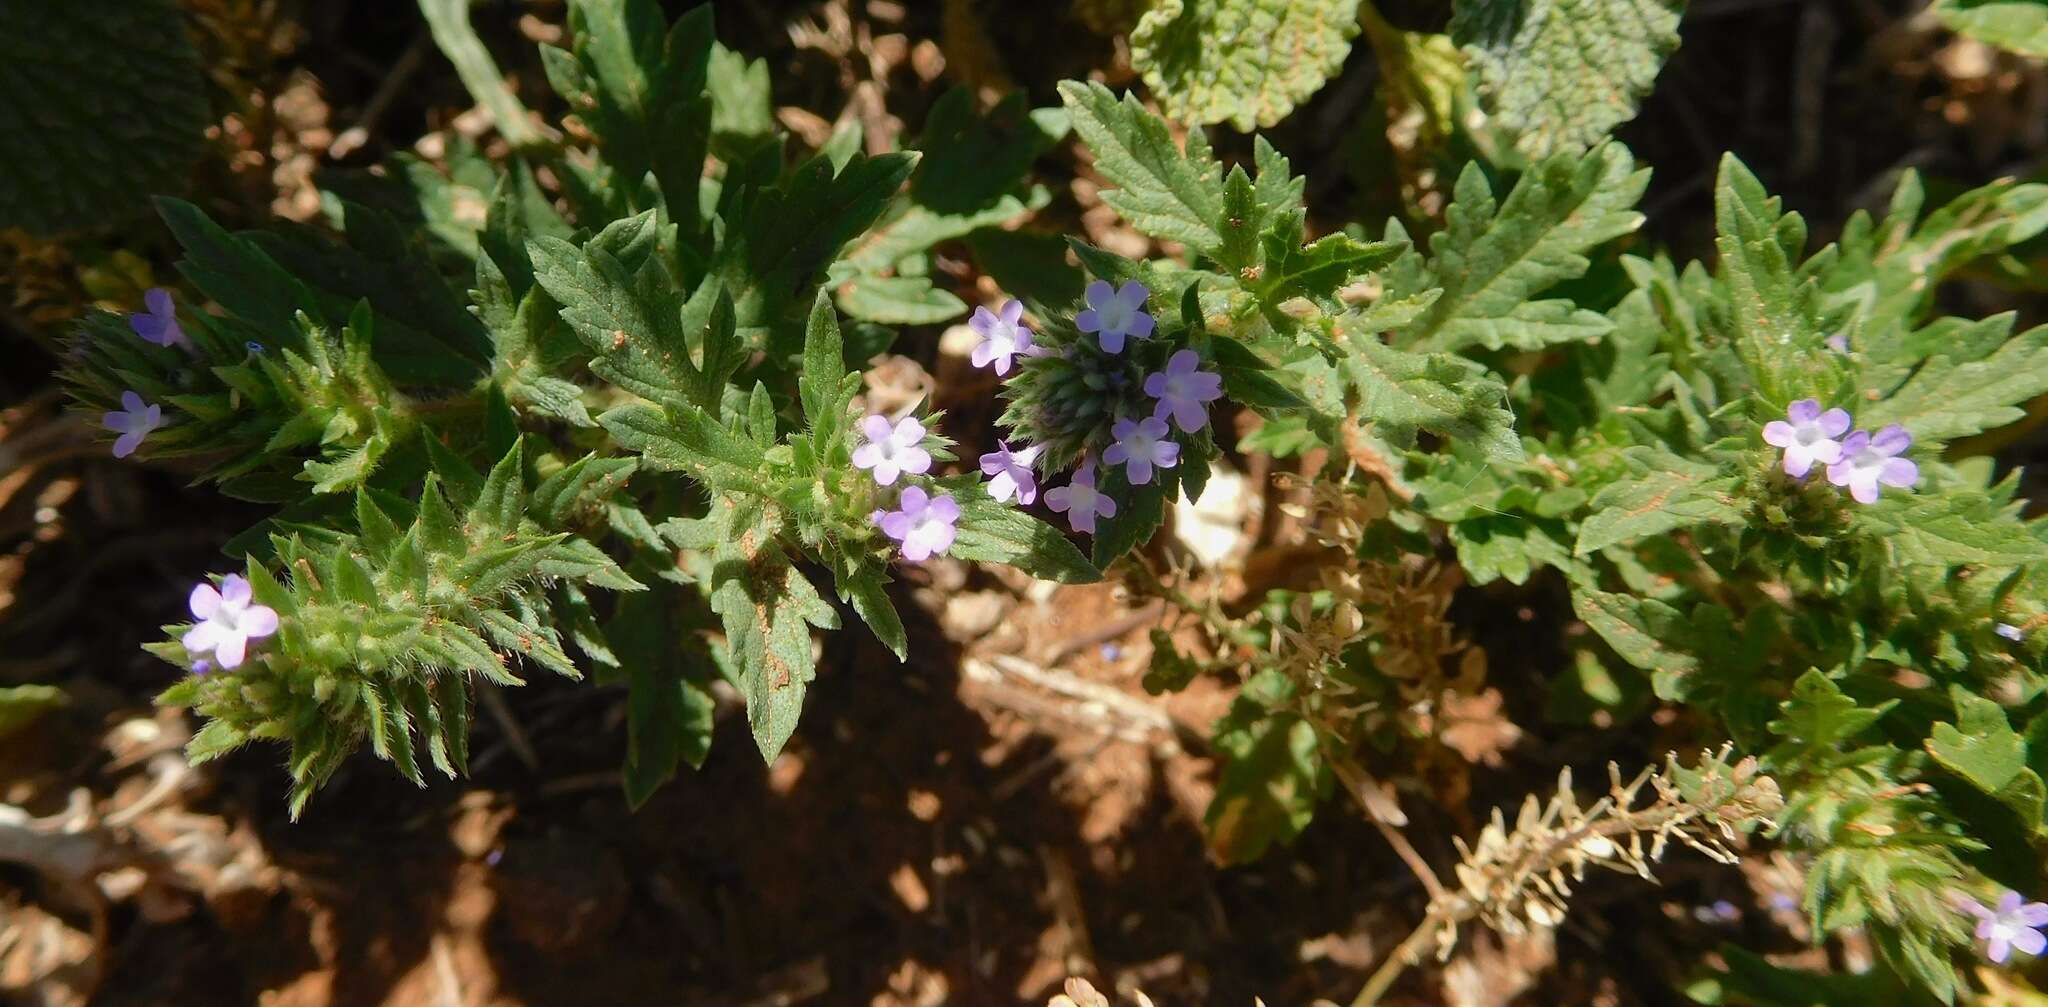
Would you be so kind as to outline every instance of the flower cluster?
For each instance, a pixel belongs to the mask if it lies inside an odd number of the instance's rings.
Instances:
[[[161,405],[146,402],[136,390],[128,389],[121,396],[122,409],[104,413],[101,426],[117,434],[112,450],[114,458],[126,458],[135,452],[150,433],[163,425]],[[177,321],[174,302],[169,291],[162,288],[153,288],[144,293],[145,311],[129,314],[130,329],[142,340],[164,347],[179,346],[189,349],[193,346]]]
[[[1013,449],[1009,440],[980,459],[993,498],[1028,504],[1037,496],[1036,472],[1072,469],[1071,483],[1045,492],[1047,506],[1066,515],[1072,529],[1093,534],[1098,518],[1115,517],[1118,503],[1098,487],[1099,466],[1116,466],[1130,485],[1147,485],[1180,463],[1184,445],[1173,438],[1174,428],[1187,435],[1206,429],[1209,405],[1223,396],[1221,376],[1202,370],[1201,354],[1154,337],[1159,324],[1147,308],[1151,291],[1143,283],[1128,280],[1119,287],[1097,279],[1084,290],[1085,305],[1068,324],[1051,318],[1041,334],[1022,326],[1022,304],[1012,299],[995,314],[980,308],[971,325],[983,338],[970,360],[1008,378],[1003,393],[1008,404],[999,422],[1025,447]]]
[[[1920,475],[1916,462],[1900,457],[1912,444],[1911,436],[1901,425],[1891,424],[1873,433],[1861,430],[1851,431],[1851,414],[1840,408],[1823,409],[1816,399],[1802,399],[1789,404],[1786,419],[1766,423],[1761,436],[1767,444],[1782,449],[1783,472],[1796,479],[1804,479],[1816,463],[1825,465],[1829,483],[1847,488],[1852,499],[1865,504],[1877,502],[1883,486],[1908,489],[1916,484]]]
[[[951,495],[933,496],[921,486],[907,485],[898,494],[896,509],[879,508],[870,517],[888,538],[898,542],[904,559],[917,563],[946,552],[954,541],[960,509]],[[877,487],[892,487],[906,474],[918,476],[929,472],[934,458],[925,444],[928,432],[924,424],[914,417],[905,417],[892,424],[885,415],[873,414],[863,419],[859,428],[864,442],[851,453],[854,466],[869,471]]]

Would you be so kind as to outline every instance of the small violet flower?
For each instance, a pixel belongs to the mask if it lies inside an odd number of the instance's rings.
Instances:
[[[1155,416],[1164,417],[1170,415],[1183,432],[1194,433],[1207,424],[1207,404],[1222,397],[1220,375],[1199,371],[1200,358],[1193,350],[1180,350],[1170,358],[1165,369],[1146,376],[1143,386],[1144,391],[1159,401]]]
[[[934,555],[943,555],[955,539],[960,507],[949,494],[931,498],[923,488],[912,486],[902,490],[896,511],[877,510],[874,518],[885,535],[900,543],[903,558],[911,562],[921,562]]]
[[[1144,309],[1150,292],[1145,285],[1136,281],[1127,281],[1119,288],[1113,288],[1107,281],[1097,280],[1090,283],[1085,291],[1085,299],[1089,307],[1076,314],[1075,323],[1079,331],[1097,334],[1101,349],[1108,353],[1121,353],[1127,338],[1145,339],[1151,335],[1155,323],[1153,317]]]
[[[1896,457],[1911,445],[1912,439],[1901,425],[1892,424],[1873,434],[1857,430],[1840,443],[1840,459],[1828,466],[1827,474],[1830,482],[1838,486],[1847,486],[1854,500],[1866,504],[1875,502],[1880,494],[1880,484],[1903,488],[1914,486],[1919,476],[1917,464],[1907,459]]]
[[[1994,626],[1994,631],[1998,636],[2013,642],[2021,642],[2024,638],[2024,631],[2019,627],[2012,624],[2000,622]]]
[[[892,426],[884,415],[871,414],[862,421],[861,430],[867,441],[852,453],[852,462],[857,468],[871,469],[875,482],[882,486],[892,485],[902,473],[922,474],[929,470],[932,460],[930,453],[920,445],[927,434],[924,427],[916,418],[906,417]]]
[[[991,366],[998,376],[1005,375],[1012,366],[1014,357],[1020,355],[1032,355],[1036,350],[1031,331],[1020,323],[1023,307],[1020,301],[1013,299],[1006,302],[996,314],[983,307],[977,307],[968,324],[971,329],[984,338],[970,352],[970,362],[976,368]]]
[[[1005,442],[999,441],[999,450],[981,455],[979,461],[981,472],[992,477],[987,487],[991,497],[998,501],[1006,501],[1014,497],[1019,505],[1029,505],[1037,498],[1037,489],[1033,465],[1042,450],[1042,445],[1035,445],[1016,450],[1009,449]]]
[[[1082,464],[1076,471],[1069,485],[1051,489],[1046,494],[1047,505],[1054,511],[1068,513],[1071,527],[1076,531],[1094,534],[1097,517],[1114,517],[1118,511],[1115,501],[1097,490],[1093,461]]]
[[[1111,432],[1116,441],[1102,453],[1104,460],[1112,464],[1125,463],[1129,482],[1135,486],[1151,483],[1154,467],[1171,468],[1176,466],[1180,455],[1180,445],[1166,439],[1169,431],[1166,421],[1154,415],[1139,422],[1120,420],[1113,424]]]
[[[177,345],[189,348],[191,344],[177,321],[173,299],[169,291],[163,288],[152,288],[143,295],[146,311],[129,314],[129,322],[132,330],[144,340],[165,347]]]
[[[250,641],[273,635],[280,625],[277,613],[267,606],[252,604],[252,590],[248,581],[240,575],[231,574],[224,577],[218,590],[213,585],[202,583],[193,588],[188,602],[191,613],[198,621],[183,637],[181,643],[194,656],[211,653],[213,662],[223,669],[232,670],[242,665]]]
[[[1851,350],[1846,334],[1837,333],[1826,338],[1825,343],[1831,350],[1841,354],[1848,354]]]
[[[1967,897],[1957,899],[1960,907],[1978,918],[1974,936],[1986,942],[1986,957],[1994,963],[2004,964],[2014,947],[2029,955],[2040,955],[2048,944],[2048,937],[2041,929],[2048,926],[2048,903],[2036,902],[2022,904],[2022,895],[2009,889],[2002,896],[1995,911]]]
[[[1783,469],[1788,476],[1803,479],[1815,463],[1833,464],[1842,458],[1842,446],[1838,439],[1850,429],[1851,418],[1845,410],[1836,407],[1823,412],[1816,399],[1801,399],[1790,404],[1786,420],[1773,421],[1765,425],[1762,434],[1765,443],[1784,449]]]
[[[121,398],[122,410],[105,413],[102,422],[104,427],[119,434],[114,443],[112,453],[115,458],[126,458],[138,448],[148,434],[162,425],[162,411],[159,405],[146,403],[136,391],[123,391]]]

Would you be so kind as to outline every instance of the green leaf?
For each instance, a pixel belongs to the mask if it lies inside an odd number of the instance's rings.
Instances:
[[[117,224],[141,212],[148,194],[185,189],[189,172],[205,145],[203,133],[210,119],[205,78],[180,5],[170,0],[82,0],[65,4],[9,4],[0,37],[0,143],[0,230],[16,226],[41,234]]]
[[[1859,424],[1873,431],[1893,422],[1903,425],[1918,440],[1947,441],[2011,424],[2026,415],[2020,406],[2048,391],[2048,325],[2030,330],[2008,341],[1985,359],[1960,364],[1945,356],[1934,356],[1888,397],[1862,408],[1858,417]]]
[[[743,212],[728,213],[724,221],[725,241],[713,266],[733,298],[739,329],[751,339],[778,328],[799,305],[808,310],[812,288],[847,243],[879,220],[915,167],[917,154],[896,153],[872,157],[855,155],[838,171],[822,153],[797,167],[786,180],[757,193]]]
[[[756,443],[689,403],[676,403],[666,412],[648,405],[622,405],[598,417],[600,423],[622,447],[640,454],[654,469],[683,472],[714,490],[760,495],[769,472],[769,461]]]
[[[1241,131],[1274,126],[1339,70],[1359,29],[1356,0],[1157,0],[1130,33],[1131,60],[1155,98],[1174,119],[1204,124],[1229,121]]]
[[[1252,351],[1236,341],[1227,337],[1214,339],[1210,344],[1216,370],[1223,380],[1223,386],[1230,398],[1261,412],[1300,410],[1310,408],[1310,403],[1271,376],[1277,373]]]
[[[961,85],[942,94],[929,111],[917,146],[923,154],[910,184],[910,195],[916,205],[939,215],[964,215],[985,209],[1010,193],[1027,175],[1033,161],[1055,145],[1069,131],[1067,115],[1062,109],[1030,109],[1023,92],[1011,93],[986,112],[980,110],[973,89]]]
[[[1687,681],[1701,664],[1693,648],[1691,625],[1680,611],[1658,600],[1573,586],[1572,599],[1575,613],[1625,660],[1636,667],[1652,672],[1657,694],[1667,698],[1682,696],[1690,686]]]
[[[670,217],[691,234],[698,230],[698,184],[710,138],[713,108],[706,84],[714,39],[711,8],[701,7],[683,14],[670,29],[656,0],[578,0],[570,5],[569,22],[573,37],[573,61],[551,46],[542,49],[550,81],[591,129],[618,185],[628,194],[638,191],[642,177],[651,173],[660,187]],[[628,198],[635,209],[647,208],[645,202]]]
[[[2005,568],[2048,558],[2048,546],[2021,524],[2010,507],[2003,508],[1981,493],[1959,489],[1945,491],[1892,493],[1889,489],[1877,504],[1855,508],[1854,519],[1862,532],[1873,540],[1885,542],[1900,563],[1946,566],[1971,565]]]
[[[885,590],[883,576],[871,567],[863,566],[838,581],[842,597],[850,602],[862,620],[900,661],[906,660],[908,643],[905,629]]]
[[[1562,151],[1576,153],[1597,143],[1616,126],[1634,116],[1637,104],[1649,91],[1662,64],[1680,43],[1677,30],[1685,0],[1454,0],[1450,32],[1474,68],[1489,111],[1517,135],[1517,148],[1534,159]]]
[[[707,74],[707,88],[713,105],[712,128],[714,153],[730,164],[775,136],[776,126],[771,105],[771,87],[766,61],[749,57],[721,45],[714,45]]]
[[[693,677],[688,663],[692,657],[708,666],[709,658],[702,646],[678,645],[687,630],[677,613],[681,600],[672,585],[622,598],[605,632],[615,649],[628,683],[626,756],[622,768],[622,781],[629,804],[637,809],[674,774],[680,762],[700,766],[711,744],[713,703],[707,691]]]
[[[853,393],[853,383],[848,381],[843,341],[830,297],[820,290],[807,324],[802,367],[798,382],[799,393],[814,452],[823,461],[831,445],[843,440]]]
[[[1356,315],[1339,319],[1338,327],[1345,353],[1338,366],[1346,382],[1357,395],[1357,415],[1383,437],[1401,447],[1413,443],[1418,430],[1426,430],[1454,441],[1471,444],[1489,457],[1500,460],[1518,460],[1524,453],[1514,430],[1505,387],[1476,363],[1446,353],[1412,353],[1381,344],[1375,332],[1355,330]]]
[[[66,694],[57,687],[41,685],[23,685],[0,688],[0,740],[29,725],[50,710],[63,706],[68,700]]]
[[[1586,556],[1610,546],[1624,544],[1705,523],[1737,524],[1744,512],[1734,495],[1737,476],[1723,476],[1717,466],[1694,461],[1657,448],[1641,447],[1629,449],[1626,458],[1634,476],[1605,486],[1591,499],[1574,548],[1575,555]]]
[[[1262,857],[1274,844],[1291,842],[1312,820],[1317,803],[1331,785],[1330,776],[1321,759],[1314,727],[1293,714],[1272,712],[1251,698],[1240,696],[1217,725],[1214,736],[1216,748],[1228,758],[1217,778],[1216,792],[1203,819],[1212,850],[1226,863],[1243,864]]]
[[[651,211],[614,224],[580,249],[561,238],[541,237],[528,244],[538,284],[562,306],[560,313],[593,355],[592,371],[642,397],[661,399],[681,395],[715,414],[727,381],[745,360],[748,351],[736,334],[733,307],[716,285],[704,287],[686,304],[672,277],[650,256],[635,269],[611,250],[653,234],[657,219]]]
[[[1181,242],[1197,253],[1215,256],[1224,242],[1218,227],[1223,215],[1222,172],[1198,130],[1190,130],[1186,156],[1175,146],[1167,123],[1146,111],[1133,95],[1126,94],[1120,102],[1103,84],[1065,80],[1058,86],[1076,132],[1094,154],[1096,169],[1116,188],[1102,192],[1103,200],[1138,229],[1159,238]]]
[[[528,119],[526,111],[505,82],[495,62],[469,21],[469,0],[418,0],[436,45],[455,67],[459,78],[474,99],[488,110],[500,134],[515,147],[530,147],[541,139]]]
[[[1869,707],[1860,706],[1819,670],[1809,670],[1797,680],[1789,697],[1780,705],[1781,717],[1768,723],[1769,732],[1784,739],[1766,755],[1767,764],[1776,767],[1792,767],[1813,763],[1817,756],[1848,752],[1850,741],[1872,727],[1898,703],[1895,699]]]
[[[1960,34],[1997,47],[2033,57],[2048,57],[2048,4],[2040,0],[1935,0],[1930,9],[1945,27]]]
[[[795,729],[807,684],[815,675],[809,627],[836,628],[837,614],[805,576],[792,565],[775,538],[773,526],[754,508],[720,499],[718,521],[723,531],[716,549],[712,609],[721,617],[755,741],[765,761],[773,761]]]
[[[1775,407],[1809,394],[1833,391],[1825,379],[1835,365],[1823,343],[1815,281],[1795,268],[1806,239],[1805,224],[1797,214],[1782,213],[1781,200],[1770,196],[1756,177],[1732,155],[1723,155],[1716,186],[1717,274],[1728,292],[1727,333],[1765,401]]]
[[[1004,503],[993,500],[976,480],[965,480],[948,484],[961,510],[956,537],[949,554],[965,560],[1006,563],[1042,579],[1070,583],[1086,583],[1100,580],[1100,572],[1069,539],[1056,529]]]
[[[1441,287],[1442,295],[1395,333],[1394,346],[1442,353],[1471,347],[1531,349],[1598,338],[1612,327],[1606,317],[1562,299],[1542,299],[1544,292],[1587,271],[1589,254],[1605,243],[1633,232],[1644,218],[1633,209],[1647,184],[1649,172],[1636,170],[1627,149],[1610,143],[1582,155],[1555,155],[1532,166],[1499,202],[1481,166],[1469,163],[1458,178],[1443,231],[1431,237],[1426,264],[1418,251],[1404,255],[1387,271],[1383,301],[1397,303]],[[1391,228],[1388,240],[1406,240],[1397,228]]]
[[[2037,832],[2042,826],[2042,812],[2048,793],[2041,778],[2028,766],[2028,743],[2011,726],[2003,707],[1993,701],[1970,693],[1959,686],[1951,686],[1950,695],[1959,716],[1954,724],[1936,722],[1924,745],[1934,760],[1985,794],[1995,797],[2014,811],[2028,830]]]

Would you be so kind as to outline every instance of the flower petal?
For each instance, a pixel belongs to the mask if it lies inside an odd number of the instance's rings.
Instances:
[[[1134,310],[1143,308],[1149,296],[1149,290],[1145,284],[1135,280],[1125,281],[1117,291],[1117,299]]]
[[[267,606],[253,605],[245,612],[239,623],[240,628],[251,638],[261,638],[270,636],[278,630],[279,618],[275,610]]]
[[[936,520],[950,524],[958,520],[961,512],[958,504],[951,495],[941,495],[931,501],[927,512]]]
[[[1870,438],[1870,447],[1879,453],[1888,456],[1896,456],[1909,448],[1912,442],[1911,436],[1900,424],[1890,424],[1877,432]]]
[[[1108,282],[1098,279],[1089,283],[1084,292],[1085,301],[1091,307],[1099,309],[1112,302],[1115,296],[1115,289]]]
[[[124,411],[133,414],[145,412],[146,404],[138,393],[132,390],[128,390],[123,392],[120,398]]]
[[[1149,337],[1154,330],[1156,320],[1148,313],[1140,313],[1133,317],[1128,327],[1128,333],[1131,337],[1143,339]]]
[[[1851,416],[1846,410],[1839,408],[1831,408],[1819,416],[1818,422],[1823,433],[1829,438],[1838,438],[1848,431],[1852,424]]]
[[[922,441],[926,435],[926,427],[915,417],[906,416],[896,424],[890,436],[898,445],[907,447],[915,445]]]
[[[1024,306],[1018,299],[1010,299],[1002,306],[1000,312],[1000,317],[1003,322],[1011,326],[1015,326],[1020,321]]]
[[[224,633],[214,650],[215,658],[222,668],[231,670],[237,668],[243,663],[247,647],[247,637],[238,633]]]
[[[1908,459],[1890,458],[1885,460],[1879,472],[1879,479],[1886,485],[1902,488],[1912,487],[1917,483],[1919,476],[1918,464]]]
[[[1075,315],[1074,322],[1077,329],[1082,332],[1091,333],[1099,331],[1101,327],[1100,317],[1096,309],[1088,308],[1082,310]]]
[[[124,434],[116,439],[112,447],[112,456],[118,459],[129,457],[141,444],[146,434],[144,430],[135,430]]]
[[[868,440],[878,442],[886,440],[889,436],[892,428],[886,417],[880,414],[870,414],[861,421],[861,432]]]
[[[1781,420],[1773,420],[1764,426],[1762,432],[1762,438],[1766,444],[1782,448],[1790,447],[1796,441],[1796,432],[1794,427],[1788,422]]]
[[[238,610],[247,606],[253,598],[252,587],[247,579],[238,574],[228,574],[223,579],[220,586],[220,592],[224,608],[231,610]]]
[[[1818,419],[1822,411],[1820,404],[1817,399],[1808,398],[1792,402],[1787,409],[1787,416],[1793,423],[1800,424],[1811,423]]]
[[[181,645],[191,654],[201,654],[213,651],[220,642],[222,635],[221,627],[216,622],[204,621],[194,626],[181,637]]]
[[[202,582],[193,588],[188,598],[188,608],[194,617],[201,620],[210,619],[218,613],[221,607],[222,597],[213,585]]]
[[[2039,930],[2028,928],[2021,928],[2013,937],[2013,943],[2017,949],[2029,955],[2040,955],[2044,949],[2048,947],[2048,938]]]

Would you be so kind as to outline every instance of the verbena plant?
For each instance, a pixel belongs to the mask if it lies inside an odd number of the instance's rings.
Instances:
[[[1263,138],[1243,165],[1099,83],[1062,84],[1063,110],[1007,101],[982,118],[964,91],[938,103],[916,154],[860,155],[857,132],[793,159],[767,113],[765,69],[717,46],[706,9],[665,26],[652,0],[583,0],[570,6],[573,47],[542,54],[588,148],[532,141],[507,165],[457,150],[448,170],[402,165],[408,223],[362,201],[331,197],[329,228],[228,234],[187,203],[161,203],[206,314],[155,294],[146,311],[82,324],[65,378],[116,434],[115,453],[174,460],[276,515],[229,545],[240,572],[194,590],[193,620],[150,649],[191,672],[162,697],[207,718],[190,751],[203,760],[257,738],[289,744],[293,811],[362,743],[410,777],[461,770],[474,680],[514,686],[528,668],[625,682],[630,690],[625,790],[637,802],[708,745],[712,675],[736,685],[764,758],[788,741],[814,667],[812,630],[837,628],[844,605],[899,657],[907,638],[885,590],[890,564],[949,554],[1070,581],[1114,573],[1199,619],[1210,646],[1185,655],[1160,631],[1146,687],[1170,692],[1207,673],[1240,687],[1214,738],[1223,762],[1208,823],[1219,855],[1245,861],[1297,836],[1329,795],[1344,790],[1418,871],[1430,896],[1415,932],[1360,995],[1368,1003],[1429,946],[1448,955],[1463,923],[1555,927],[1587,865],[1648,874],[1672,839],[1723,858],[1752,830],[1801,855],[1815,933],[1866,932],[1883,965],[1862,993],[1914,987],[1950,1001],[1966,987],[1954,964],[1975,936],[1994,960],[2039,948],[2047,913],[2011,893],[2039,892],[2048,767],[2048,600],[2038,583],[2048,539],[1985,453],[2048,385],[2048,329],[1939,314],[1941,284],[2048,229],[2048,186],[1997,182],[1934,206],[1908,173],[1882,216],[1859,214],[1824,248],[1731,156],[1716,180],[1716,261],[1680,264],[1636,238],[1648,172],[1611,140],[1612,108],[1556,118],[1542,95],[1572,86],[1549,30],[1578,9],[1649,11],[1603,74],[1632,101],[1669,47],[1666,4],[1537,4],[1547,17],[1504,23],[1488,4],[1460,5],[1456,23],[1506,140],[1456,174],[1439,227],[1350,227],[1309,240],[1301,179]],[[1679,707],[1699,762],[1670,760],[1583,806],[1569,784],[1473,837],[1446,883],[1407,841],[1401,799],[1447,779],[1445,717],[1486,690],[1487,659],[1449,612],[1458,587],[1540,579],[1563,585],[1588,633],[1566,633],[1550,711],[1559,721],[1626,725],[1655,700]],[[1045,203],[1028,165],[1070,128],[1091,151],[1111,208],[1182,255],[1139,261],[1071,241],[1089,286],[1025,272],[1002,277],[1023,299],[976,309],[974,362],[1004,377],[998,450],[952,476],[944,417],[857,415],[858,366],[889,343],[880,324],[942,322],[968,306],[930,281],[927,251]],[[1307,572],[1232,614],[1141,553],[1175,499],[1200,497],[1223,450],[1211,412],[1229,403],[1262,417],[1234,451],[1335,458],[1304,486]],[[1734,951],[1695,995],[1777,1003],[1839,994],[1841,979],[1790,973]],[[1141,58],[1201,36],[1173,19],[1262,6],[1161,4],[1135,30]],[[1186,118],[1270,122],[1264,107],[1217,117],[1203,95],[1163,89],[1160,103]],[[1026,513],[1039,496],[1090,548]],[[470,53],[464,79],[496,80]],[[436,37],[467,29],[443,10]]]

